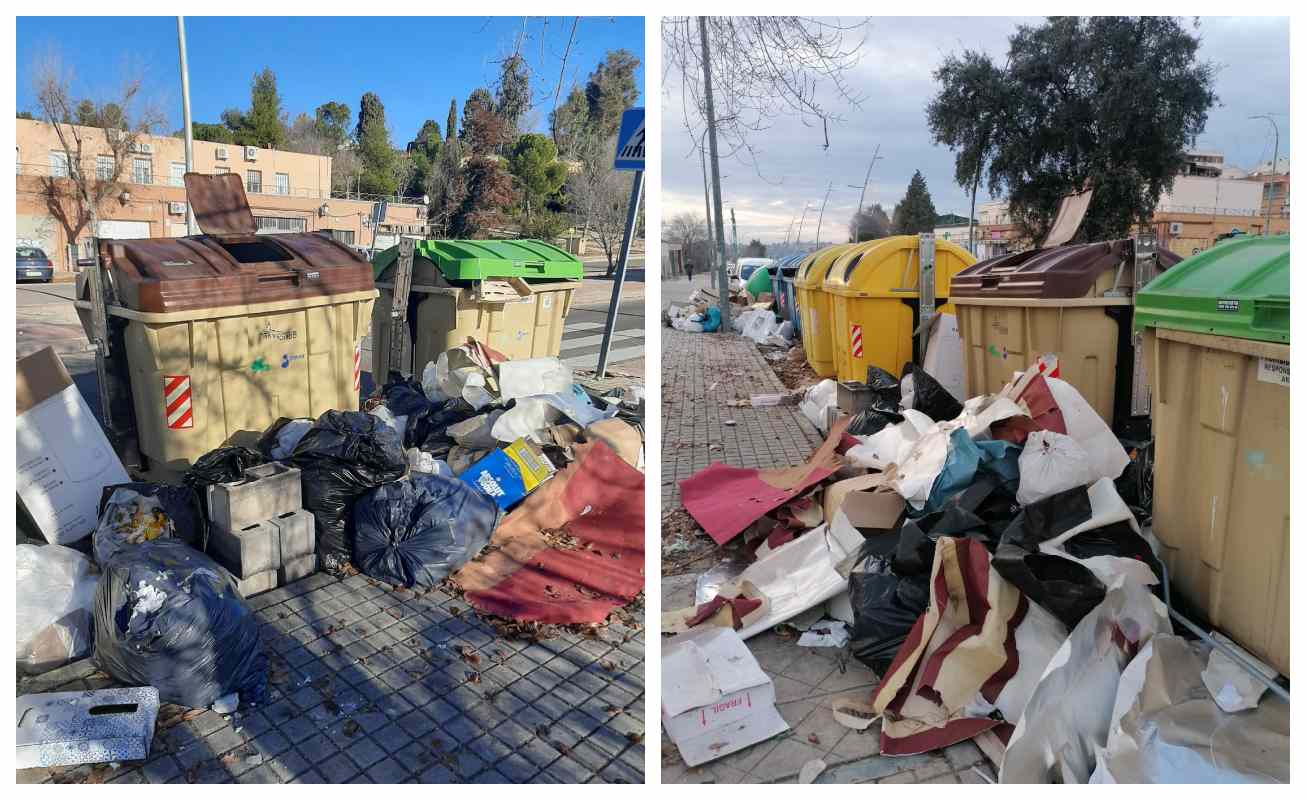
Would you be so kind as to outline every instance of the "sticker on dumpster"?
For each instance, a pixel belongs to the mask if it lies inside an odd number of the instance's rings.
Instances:
[[[1258,370],[1258,381],[1289,387],[1289,362],[1281,360],[1261,357],[1259,361]]]
[[[192,428],[193,426],[191,385],[189,376],[163,376],[163,390],[167,427],[174,430]]]
[[[1217,311],[1228,312],[1238,312],[1240,309],[1240,299],[1217,299]]]
[[[862,329],[861,325],[853,324],[851,327],[851,350],[853,358],[861,358],[863,354]]]

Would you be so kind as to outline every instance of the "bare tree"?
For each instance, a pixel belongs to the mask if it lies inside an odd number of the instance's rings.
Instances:
[[[141,78],[126,77],[113,99],[102,102],[75,99],[72,87],[74,75],[56,52],[50,51],[35,62],[32,72],[32,83],[43,120],[52,126],[61,150],[57,163],[41,180],[42,192],[47,209],[63,228],[68,243],[74,246],[88,225],[95,232],[104,203],[124,192],[122,176],[141,137],[164,124],[165,119],[160,110],[143,102],[141,95]],[[83,121],[98,121],[102,127],[90,127],[73,122],[79,118]]]
[[[707,235],[705,218],[701,215],[689,212],[685,212],[675,216],[664,224],[663,237],[669,241],[679,243],[687,258],[691,257],[697,247],[706,241]]]
[[[612,168],[610,155],[615,149],[615,138],[602,142],[591,139],[581,154],[581,170],[569,176],[567,186],[574,210],[583,220],[583,235],[592,234],[603,251],[608,263],[607,274],[611,276],[616,266],[616,259],[621,246],[629,203],[630,188],[628,179],[623,179],[622,174]]]

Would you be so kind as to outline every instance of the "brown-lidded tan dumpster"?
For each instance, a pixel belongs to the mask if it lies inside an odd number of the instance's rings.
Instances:
[[[1135,239],[1057,246],[1004,255],[977,263],[953,276],[949,294],[957,310],[957,320],[962,342],[967,397],[997,392],[1019,371],[1044,354],[1056,354],[1062,378],[1073,384],[1106,423],[1120,428],[1129,417],[1146,420],[1147,382],[1137,367],[1131,329],[1136,278],[1134,266]],[[1156,251],[1156,268],[1162,270],[1180,261],[1178,256],[1166,250]]]
[[[375,293],[370,265],[347,247],[317,233],[258,235],[240,177],[234,174],[206,175],[185,174],[189,199],[203,235],[167,239],[100,240],[98,252],[112,290],[106,301],[112,347],[110,369],[130,391],[130,410],[116,408],[113,428],[133,430],[146,469],[165,475],[186,470],[196,458],[225,443],[257,436],[280,417],[316,417],[326,410],[357,410],[359,401],[360,343],[367,330]],[[88,334],[93,336],[87,287],[82,285],[78,310]]]
[[[1212,624],[1285,675],[1289,675],[1290,481],[1289,401],[1290,325],[1289,236],[1237,237],[1182,262],[1148,285],[1137,297],[1135,328],[1143,334],[1145,360],[1152,379],[1152,410],[1155,445],[1153,524],[1175,593],[1196,606]]]

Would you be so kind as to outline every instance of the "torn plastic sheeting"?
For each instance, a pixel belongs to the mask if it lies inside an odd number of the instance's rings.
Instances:
[[[1031,687],[1064,636],[1064,630],[1053,618],[1033,605],[1012,585],[990,568],[988,554],[978,541],[940,538],[930,579],[930,603],[925,613],[918,619],[872,697],[873,709],[884,716],[880,751],[886,755],[907,755],[935,750],[965,740],[1021,715]]]
[[[1290,778],[1289,704],[1273,694],[1254,710],[1233,714],[1225,712],[1204,688],[1200,673],[1208,645],[1160,632],[1147,643],[1121,674],[1105,748],[1099,747],[1090,783],[1288,783]]]
[[[1206,666],[1201,675],[1204,684],[1219,707],[1225,712],[1232,713],[1257,707],[1260,699],[1267,690],[1266,684],[1249,673],[1244,667],[1218,648],[1212,647]],[[1244,662],[1251,665],[1266,678],[1273,680],[1278,678],[1277,672],[1221,634],[1215,631],[1212,637],[1241,656]]]
[[[1116,479],[1130,462],[1128,455],[1110,428],[1071,384],[1063,380],[1049,377],[1045,379],[1064,421],[1066,429],[1065,433],[1073,439],[1085,450],[1092,462],[1098,477]]]
[[[724,544],[769,512],[833,474],[843,460],[834,452],[841,441],[847,419],[836,422],[821,447],[805,462],[797,466],[783,469],[760,470],[732,467],[716,462],[679,483],[683,506],[717,544]]]
[[[1108,588],[1104,601],[1078,623],[1051,660],[1030,697],[1010,739],[998,774],[1001,783],[1087,783],[1094,769],[1097,748],[1105,747],[1121,673],[1133,658],[1155,634],[1173,632],[1166,611],[1144,586],[1123,576]]]
[[[731,326],[737,332],[758,344],[773,344],[784,346],[789,345],[789,339],[783,333],[784,327],[770,310],[752,309],[733,316],[731,320]]]
[[[835,407],[837,395],[837,382],[832,379],[824,379],[806,390],[799,404],[799,410],[815,427],[823,433],[827,432],[826,423],[828,419],[829,410]]]
[[[42,546],[19,544],[15,550],[16,660],[19,673],[32,675],[45,672],[87,655],[91,651],[93,602],[98,576],[93,574],[90,558],[71,548],[54,544]]]
[[[849,642],[849,633],[844,622],[835,620],[823,619],[802,633],[797,642],[798,646],[811,647],[826,647],[841,648]]]
[[[911,409],[903,411],[903,422],[885,426],[877,432],[868,436],[856,436],[859,444],[850,448],[846,454],[849,462],[857,466],[873,469],[884,469],[903,462],[919,439],[935,424],[923,413]]]
[[[1023,445],[1029,433],[1039,430],[1051,430],[1058,433],[1067,434],[1066,423],[1053,395],[1046,377],[1031,370],[1025,373],[1013,383],[1006,386],[1000,396],[1015,403],[1023,409],[1023,413],[990,423],[990,429],[992,437]]]
[[[598,421],[615,417],[619,410],[615,407],[605,410],[598,409],[587,401],[582,401],[573,393],[569,391],[565,393],[539,394],[517,398],[513,407],[503,412],[493,424],[492,434],[498,441],[509,442],[530,435],[536,431],[557,424],[564,416],[584,428]]]
[[[491,538],[492,550],[462,568],[452,579],[465,593],[466,601],[484,612],[517,620],[564,624],[603,621],[612,609],[628,602],[644,589],[644,475],[621,459],[609,446],[598,441],[574,445],[576,460],[530,495],[501,522]],[[563,530],[580,543],[574,547],[552,546],[544,532]]]
[[[904,521],[899,533],[892,566],[894,574],[926,576],[932,570],[935,559],[935,543],[940,537],[973,538],[991,549],[1019,512],[1019,507],[1009,489],[994,475],[981,474],[970,485],[947,499],[939,510]]]
[[[494,398],[487,387],[486,369],[479,356],[470,345],[464,345],[441,353],[434,362],[429,362],[423,371],[421,385],[429,400],[434,403],[442,403],[455,398],[461,398],[478,410],[493,402]]]
[[[1052,510],[1058,505],[1052,501],[1059,497],[1063,503],[1068,495],[1082,493],[1088,498],[1089,516],[1038,545],[1043,552],[1077,561],[1090,569],[1108,587],[1122,574],[1143,585],[1155,585],[1160,581],[1160,566],[1156,556],[1160,543],[1143,535],[1131,511],[1121,498],[1112,480],[1108,478],[1102,478],[1087,487],[1080,487],[1036,504],[1046,513],[1063,514]],[[1088,532],[1106,529],[1117,525],[1124,526],[1137,537],[1119,536],[1116,544],[1101,548],[1096,552],[1076,548],[1077,537]],[[1050,523],[1034,522],[1045,530],[1056,530]],[[1087,542],[1081,542],[1079,547],[1085,547]],[[1030,505],[1023,510],[1028,513]]]
[[[1016,417],[1024,417],[1026,412],[1012,400],[1000,395],[982,395],[968,400],[962,405],[962,410],[957,418],[975,440],[988,440],[992,435],[992,428],[1000,422]]]
[[[979,470],[990,472],[1014,489],[1019,479],[1018,448],[1010,443],[996,440],[976,442],[964,427],[955,422],[942,423],[933,431],[927,434],[900,467],[895,487],[907,500],[918,515],[938,510],[948,499],[972,484]],[[936,470],[940,434],[947,433],[946,450],[942,463]]]
[[[1100,477],[1087,453],[1075,440],[1068,436],[1049,431],[1037,431],[1029,434],[1019,458],[1019,487],[1017,498],[1022,505],[1029,505],[1052,495],[1092,483]]]

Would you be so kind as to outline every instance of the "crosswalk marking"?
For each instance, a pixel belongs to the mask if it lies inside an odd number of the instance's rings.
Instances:
[[[582,355],[567,357],[564,351],[561,357],[565,364],[574,368],[585,368],[592,369],[597,365],[599,353],[595,352]],[[639,347],[615,348],[610,351],[608,363],[612,364],[629,359],[642,357],[645,353],[642,343]]]

